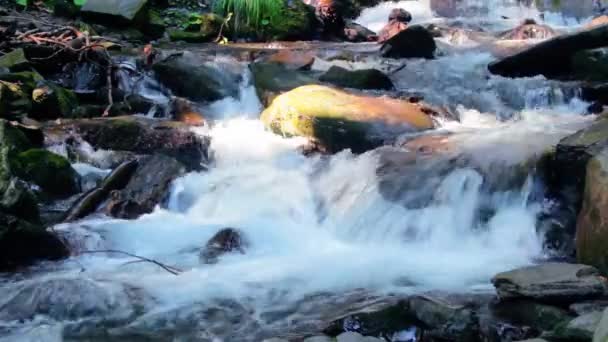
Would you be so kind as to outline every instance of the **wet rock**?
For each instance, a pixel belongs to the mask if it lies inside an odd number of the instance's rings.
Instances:
[[[71,118],[73,112],[78,105],[78,101],[76,95],[71,91],[58,86],[51,82],[41,81],[33,91],[32,94],[32,99],[33,107],[30,116],[36,119],[46,119],[67,118]]]
[[[409,309],[412,315],[421,323],[426,330],[425,335],[440,339],[470,341],[475,341],[478,330],[478,326],[477,319],[473,310],[465,306],[448,302],[436,297],[426,296],[417,296],[409,300]]]
[[[26,57],[23,49],[16,49],[0,57],[0,68],[8,68],[11,72],[26,71],[29,67],[29,62]]]
[[[593,342],[603,342],[607,340],[608,340],[608,309],[605,309],[602,314],[602,316],[599,323],[593,336]]]
[[[316,55],[315,51],[304,51],[287,49],[283,49],[269,56],[261,61],[263,63],[276,63],[290,70],[309,70],[315,61]]]
[[[519,299],[517,300],[502,301],[491,306],[491,311],[496,317],[516,326],[524,326],[528,327],[534,331],[539,332],[551,330],[561,323],[570,320],[571,318],[567,311],[557,307],[543,304],[528,300],[523,300]]]
[[[321,75],[319,79],[320,81],[330,83],[339,87],[353,88],[358,89],[372,89],[389,90],[394,87],[390,78],[380,71],[376,69],[370,69],[350,70],[337,66],[332,66],[325,74]]]
[[[191,53],[184,53],[182,54],[174,54],[154,64],[152,68],[160,82],[172,90],[175,95],[188,98],[197,101],[215,101],[228,96],[236,96],[238,93],[238,75],[233,75],[228,72],[220,70],[204,63]]]
[[[66,216],[65,221],[73,221],[84,217],[96,211],[99,206],[105,201],[112,191],[122,189],[127,185],[133,174],[137,170],[138,162],[135,160],[131,160],[123,163],[116,168],[105,178],[100,186],[89,191],[80,197],[71,208]]]
[[[551,38],[557,35],[557,32],[549,26],[536,23],[537,22],[531,19],[527,19],[520,25],[515,28],[504,33],[499,36],[500,39],[516,40],[537,39],[546,39]]]
[[[337,336],[336,339],[337,342],[382,342],[383,340],[374,337],[364,336],[360,334],[353,332],[346,332]]]
[[[174,97],[171,101],[171,114],[174,120],[190,125],[195,126],[202,126],[206,123],[204,118],[196,104],[184,98]]]
[[[105,210],[113,217],[128,219],[134,219],[144,214],[152,212],[157,205],[162,204],[168,195],[168,191],[173,180],[185,174],[186,170],[185,166],[174,158],[161,154],[154,154],[154,155],[142,157],[138,162],[138,167],[123,190],[116,191],[112,192],[112,197]]]
[[[607,226],[605,221],[604,212],[606,196],[608,188],[608,180],[606,177],[606,169],[608,166],[608,149],[605,148],[588,162],[582,208],[578,218],[576,236],[577,258],[579,262],[595,266],[603,273],[608,272],[608,252],[607,248],[608,244]]]
[[[82,13],[92,16],[105,16],[114,17],[125,20],[131,21],[142,11],[148,0],[88,0],[81,9]]]
[[[318,80],[300,71],[290,70],[281,64],[275,63],[255,63],[250,66],[253,76],[253,81],[258,95],[264,105],[268,105],[273,101],[275,97],[283,93],[305,85],[318,84]]]
[[[68,249],[58,237],[37,224],[28,222],[11,215],[0,213],[0,271],[6,271],[29,265],[41,260],[56,260],[67,257],[69,253]],[[6,321],[7,310],[6,305],[2,305],[0,299],[0,319]],[[15,303],[12,305],[25,305],[26,303]],[[3,299],[9,298],[5,292]],[[30,220],[34,221],[35,217],[31,217]]]
[[[492,280],[499,297],[503,300],[518,298],[529,298],[547,302],[566,303],[578,300],[602,296],[606,290],[606,282],[594,267],[584,265],[560,263],[547,263],[536,266],[530,266],[498,274]]]
[[[242,232],[236,229],[230,228],[225,228],[216,233],[207,243],[200,254],[200,260],[206,264],[212,264],[217,263],[219,257],[225,254],[238,252],[244,255],[245,250],[248,246],[248,242],[244,238]]]
[[[14,285],[12,289],[8,290],[0,301],[0,320],[7,321],[32,319],[36,316],[41,315],[60,321],[96,318],[110,321],[124,319],[131,316],[135,310],[129,295],[129,290],[124,286],[120,284],[98,281],[85,277],[80,278],[58,278],[42,280],[26,281]]]
[[[80,191],[79,176],[67,160],[63,157],[43,149],[31,149],[20,153],[15,156],[12,161],[15,172],[20,178],[38,185],[44,193],[62,198],[72,196]]]
[[[590,29],[607,24],[608,24],[608,15],[602,15],[597,17],[596,17],[587,24],[585,26],[586,29]]]
[[[562,207],[562,222],[569,224],[563,228],[571,236],[575,236],[577,218],[582,206],[588,162],[602,151],[604,147],[608,145],[608,120],[600,119],[590,126],[562,139],[557,145],[553,157],[548,160],[545,169],[545,176],[549,191],[552,197],[557,198]]]
[[[32,105],[27,92],[23,88],[20,84],[3,81],[0,80],[0,118],[12,120],[18,120],[27,115],[30,111]]]
[[[376,33],[361,25],[352,21],[347,21],[344,31],[344,36],[346,41],[353,42],[364,42],[377,41],[378,37]]]
[[[279,19],[269,25],[268,32],[263,35],[266,40],[284,40],[288,41],[295,40],[311,40],[319,26],[319,23],[314,16],[314,9],[306,4],[302,1],[287,1],[286,6],[281,14]]]
[[[434,58],[434,53],[436,49],[436,45],[432,35],[426,28],[416,25],[410,27],[407,29],[400,32],[391,38],[384,42],[380,50],[382,57],[393,58],[425,58],[430,59]]]
[[[490,63],[488,68],[491,73],[509,77],[526,77],[539,75],[543,75],[547,77],[557,77],[571,74],[573,70],[572,65],[573,56],[580,51],[594,49],[606,46],[606,42],[608,38],[608,26],[601,26],[591,29],[569,34],[565,34],[537,44],[526,50],[498,61]]]
[[[279,96],[272,103],[262,114],[261,119],[265,125],[278,134],[307,137],[323,146],[326,151],[337,151],[348,148],[355,152],[361,152],[371,149],[380,145],[386,140],[394,139],[397,135],[407,131],[417,131],[432,128],[434,124],[423,104],[414,104],[406,101],[382,97],[374,97],[351,94],[335,89],[323,86],[312,85],[300,87]]]
[[[602,311],[597,311],[582,315],[559,325],[552,331],[543,335],[545,337],[552,340],[575,341],[581,341],[579,340],[590,341],[593,337],[593,335],[602,317]]]
[[[569,306],[569,310],[573,312],[578,315],[583,315],[594,312],[599,311],[603,311],[608,305],[608,300],[596,300],[594,301],[587,301],[575,303]]]
[[[383,43],[388,40],[402,31],[406,30],[408,28],[408,24],[412,19],[411,14],[405,10],[401,8],[396,8],[390,11],[388,19],[388,23],[381,30],[378,36],[378,42]]]
[[[184,30],[168,30],[169,38],[173,41],[182,41],[194,43],[209,42],[217,39],[224,20],[221,16],[213,13],[207,13],[203,14],[197,14],[194,21],[191,15],[183,20],[190,23],[195,22],[198,24],[192,24]]]
[[[140,117],[126,116],[122,117],[70,120],[65,120],[58,124],[52,123],[44,127],[45,134],[58,142],[82,139],[96,149],[132,152],[138,154],[148,154],[159,153],[174,157],[184,164],[190,170],[201,170],[201,163],[207,160],[208,139],[200,136],[190,130],[190,125],[184,123],[168,121],[161,121]]]
[[[315,8],[315,14],[317,19],[321,24],[321,29],[320,29],[322,38],[327,40],[338,39],[342,37],[345,25],[344,17],[342,13],[343,8],[341,2],[337,0],[308,0],[307,2]]]

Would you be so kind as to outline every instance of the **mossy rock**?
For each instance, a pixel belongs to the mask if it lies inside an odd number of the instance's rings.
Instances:
[[[27,115],[31,111],[32,105],[28,93],[24,92],[22,87],[18,84],[4,81],[0,81],[0,118],[12,120],[17,120]]]
[[[375,97],[352,94],[329,87],[317,85],[309,85],[297,88],[281,95],[274,99],[271,105],[262,113],[261,118],[265,125],[276,133],[281,135],[306,137],[320,144],[327,151],[334,152],[347,148],[355,152],[363,152],[389,141],[406,132],[430,129],[434,127],[433,121],[427,113],[428,109],[422,104],[415,104],[407,101],[382,97]]]
[[[389,90],[393,88],[394,86],[390,78],[380,71],[376,69],[348,70],[338,66],[332,66],[327,72],[320,77],[320,81],[326,82],[341,87],[360,89],[370,89]]]
[[[53,196],[62,197],[66,197],[80,192],[79,180],[79,176],[70,164],[68,160],[63,157],[43,149],[30,149],[15,156],[12,161],[15,171],[22,179],[32,182],[37,185],[46,193]]]
[[[69,256],[69,250],[61,240],[54,234],[48,231],[43,227],[11,215],[0,213],[0,271],[11,271],[23,266],[29,265],[40,260],[56,260]]]
[[[180,41],[191,43],[197,43],[208,42],[215,38],[214,36],[207,35],[201,32],[193,32],[181,30],[169,30],[168,32],[170,40],[175,42]]]
[[[7,68],[12,72],[28,70],[29,66],[29,62],[26,57],[23,49],[16,49],[0,57],[0,68]]]
[[[302,1],[287,1],[286,6],[281,14],[277,19],[272,21],[264,35],[266,40],[308,40],[312,39],[319,24],[314,14],[314,10],[311,6],[307,5]]]
[[[75,94],[70,90],[61,87],[51,82],[45,81],[40,81],[32,92],[32,98],[33,106],[31,116],[38,119],[71,118],[74,111],[78,105],[78,100]]]

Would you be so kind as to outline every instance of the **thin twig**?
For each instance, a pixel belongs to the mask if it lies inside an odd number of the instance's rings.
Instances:
[[[183,271],[177,268],[170,266],[166,265],[155,260],[143,257],[137,255],[122,251],[118,250],[87,250],[80,253],[85,254],[108,253],[120,254],[132,257],[138,259],[143,262],[147,262],[152,263],[160,267],[166,271],[176,276],[183,272]]]

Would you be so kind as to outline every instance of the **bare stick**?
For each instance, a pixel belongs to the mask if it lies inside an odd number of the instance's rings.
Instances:
[[[155,260],[143,257],[137,255],[122,251],[118,250],[90,250],[88,251],[83,251],[80,253],[85,254],[108,253],[120,254],[129,256],[138,259],[143,262],[147,262],[152,263],[160,267],[166,271],[176,276],[183,272],[183,271],[177,268],[163,264]]]

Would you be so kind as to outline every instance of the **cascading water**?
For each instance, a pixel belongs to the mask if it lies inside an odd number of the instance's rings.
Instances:
[[[82,254],[58,264],[48,265],[2,283],[0,303],[0,340],[5,341],[53,341],[86,339],[91,341],[188,340],[252,341],[292,332],[310,332],[311,326],[332,316],[323,310],[338,314],[353,301],[389,293],[412,293],[432,290],[465,291],[489,289],[489,280],[495,273],[543,259],[542,236],[536,229],[538,217],[543,211],[542,189],[530,165],[559,139],[587,125],[594,118],[582,116],[586,104],[577,99],[574,87],[538,78],[515,80],[489,75],[484,67],[492,58],[489,53],[470,50],[446,55],[433,61],[409,61],[406,68],[391,76],[399,90],[420,92],[431,103],[450,107],[461,120],[444,122],[427,136],[447,136],[448,152],[415,156],[400,148],[385,147],[356,156],[347,150],[332,156],[303,156],[304,139],[279,137],[265,130],[257,118],[262,108],[245,67],[238,98],[227,98],[205,107],[214,121],[210,132],[213,163],[207,172],[193,172],[175,181],[166,206],[131,222],[100,216],[54,227],[82,250],[118,250],[154,259],[183,270],[177,277],[151,263],[131,263],[133,259],[117,254]],[[226,227],[240,228],[248,244],[245,253],[222,256],[216,265],[200,265],[199,250],[219,229]],[[401,1],[420,9],[420,17],[432,13],[424,9],[426,2]],[[383,11],[394,3],[371,9],[363,17],[376,10]],[[406,141],[428,135],[404,137]]]

